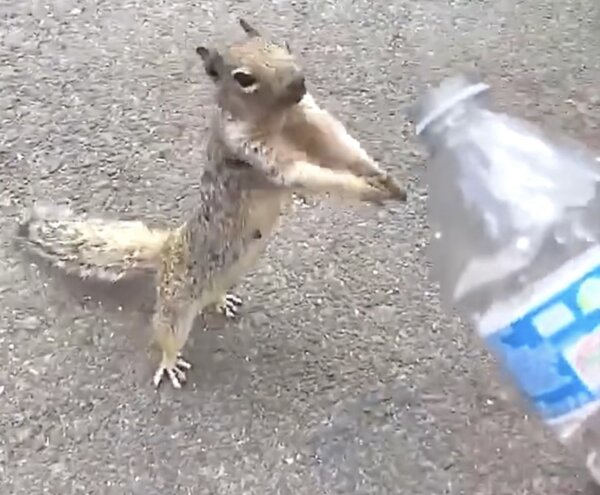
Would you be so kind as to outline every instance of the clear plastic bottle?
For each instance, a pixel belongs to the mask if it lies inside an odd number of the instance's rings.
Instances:
[[[550,138],[536,127],[518,118],[491,111],[487,104],[488,86],[473,78],[459,76],[446,80],[423,96],[413,115],[417,132],[428,151],[428,212],[432,235],[430,250],[433,277],[440,283],[442,302],[475,328],[520,390],[560,440],[585,462],[595,481],[600,482],[600,162],[580,144],[562,136]]]

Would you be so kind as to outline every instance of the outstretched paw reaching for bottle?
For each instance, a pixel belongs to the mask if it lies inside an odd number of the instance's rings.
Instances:
[[[383,172],[383,173],[366,177],[364,178],[367,182],[375,191],[372,192],[370,199],[376,202],[380,202],[384,200],[395,200],[404,202],[407,198],[406,190],[402,188],[390,174]]]

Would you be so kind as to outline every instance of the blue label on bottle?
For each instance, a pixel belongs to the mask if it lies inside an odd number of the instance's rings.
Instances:
[[[516,381],[520,389],[534,404],[544,419],[551,420],[564,416],[600,399],[600,264],[583,276],[568,284],[531,310],[500,330],[488,334],[485,338],[488,344]]]

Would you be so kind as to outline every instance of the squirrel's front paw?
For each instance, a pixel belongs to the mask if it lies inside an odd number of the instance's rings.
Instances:
[[[380,174],[364,178],[374,191],[372,192],[373,200],[378,201],[389,199],[403,202],[407,200],[407,193],[405,189],[400,186],[392,176],[385,172]]]

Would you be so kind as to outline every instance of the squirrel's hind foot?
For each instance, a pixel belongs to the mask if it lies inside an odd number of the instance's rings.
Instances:
[[[165,374],[167,375],[174,388],[179,389],[186,380],[185,370],[189,370],[191,368],[191,364],[178,355],[174,363],[164,355],[163,355],[162,361],[153,378],[153,382],[155,387],[159,386]]]
[[[232,319],[238,316],[241,307],[243,303],[242,299],[237,296],[233,294],[228,293],[223,296],[222,300],[218,302],[215,306],[216,310],[227,318]]]

